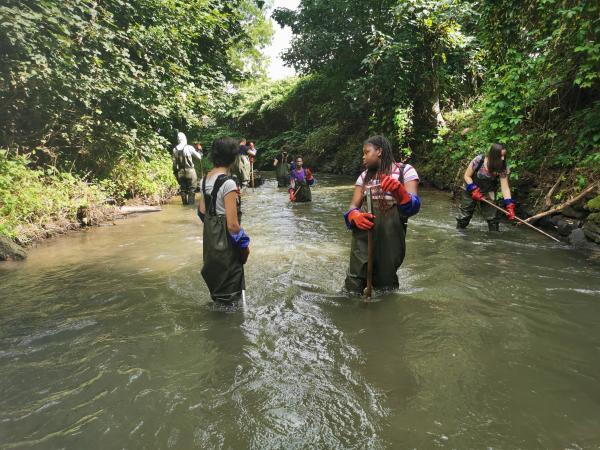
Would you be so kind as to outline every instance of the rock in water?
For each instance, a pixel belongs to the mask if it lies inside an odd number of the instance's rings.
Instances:
[[[0,261],[15,260],[24,260],[27,256],[25,250],[21,247],[7,238],[0,236]]]

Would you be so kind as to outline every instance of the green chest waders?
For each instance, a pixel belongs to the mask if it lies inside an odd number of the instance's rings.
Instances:
[[[295,203],[312,202],[312,195],[310,186],[305,179],[301,181],[295,180]]]
[[[393,289],[399,287],[397,272],[405,257],[405,220],[401,215],[396,204],[382,212],[376,200],[373,204],[375,218],[373,232],[374,257],[373,274],[373,287],[377,289]],[[354,227],[352,234],[350,263],[345,282],[345,286],[348,291],[362,293],[366,285],[368,257],[368,232]],[[367,211],[363,201],[362,213]]]
[[[241,300],[245,284],[244,269],[239,248],[233,245],[229,238],[225,216],[216,214],[216,204],[217,194],[225,181],[231,178],[221,174],[216,180],[211,194],[207,194],[205,178],[202,184],[202,189],[206,210],[203,234],[203,267],[201,273],[208,287],[213,301],[228,302]],[[238,217],[239,215],[239,202],[238,204]]]
[[[288,164],[282,162],[276,166],[276,176],[278,184],[278,187],[286,187],[289,185],[290,173]]]
[[[178,170],[177,176],[180,187],[180,195],[182,199],[182,202],[184,205],[189,204],[194,204],[195,196],[195,188],[197,181],[197,176],[194,168],[184,168]]]
[[[457,217],[457,228],[462,229],[467,227],[479,203],[480,211],[483,217],[487,222],[490,231],[499,231],[499,220],[497,210],[491,206],[473,200],[470,194],[463,188],[459,210],[459,214]],[[498,186],[498,178],[493,178],[481,176],[479,172],[484,162],[483,156],[481,160],[474,170],[473,177],[473,183],[477,185],[482,193],[488,198],[488,192],[497,192]]]

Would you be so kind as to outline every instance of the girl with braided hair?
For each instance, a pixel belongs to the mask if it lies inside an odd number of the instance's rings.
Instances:
[[[373,272],[373,287],[380,289],[392,289],[398,287],[397,271],[403,261],[405,254],[405,238],[407,218],[418,213],[420,206],[420,199],[417,193],[419,180],[417,172],[411,165],[399,163],[394,160],[391,144],[384,136],[377,135],[365,140],[363,147],[363,162],[366,168],[357,179],[350,208],[344,215],[346,225],[352,232],[350,263],[345,282],[346,289],[352,292],[362,293],[366,285],[368,254],[368,231],[373,230],[374,259]],[[365,197],[370,188],[373,201],[373,214],[366,211]]]

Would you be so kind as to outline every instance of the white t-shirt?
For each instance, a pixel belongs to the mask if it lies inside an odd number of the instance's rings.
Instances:
[[[414,167],[409,164],[404,164],[403,177],[405,183],[410,181],[419,180],[419,177]],[[356,181],[355,185],[363,188],[367,173],[365,169],[361,174]],[[391,176],[396,180],[400,180],[400,167],[397,165],[393,165]],[[381,199],[381,193],[380,189],[374,189],[371,196],[375,199]],[[379,186],[380,181],[372,178],[368,183],[368,187]],[[394,197],[388,192],[386,192],[384,198],[389,201],[395,201]]]
[[[236,183],[231,179],[226,180],[217,194],[216,203],[216,211],[217,215],[225,215],[224,197],[229,193],[237,190]],[[217,179],[220,174],[216,174],[211,176],[207,176],[206,181],[206,190],[207,194],[211,195],[215,183]],[[208,206],[205,202],[205,209],[208,215]]]

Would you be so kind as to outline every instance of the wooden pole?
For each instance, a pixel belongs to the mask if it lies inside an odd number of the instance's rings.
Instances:
[[[521,219],[517,217],[514,219],[540,233],[557,242],[561,242],[559,240],[540,229]],[[486,199],[482,199],[482,201],[491,206],[504,213],[504,214],[508,214],[508,212],[504,209],[498,206],[494,203]]]
[[[252,159],[251,164],[251,179],[252,189],[254,193],[255,184],[254,173],[253,166],[254,162]]]
[[[365,298],[365,302],[369,302],[372,296],[373,282],[373,264],[374,254],[373,231],[372,229],[368,231],[368,250],[367,273],[367,284],[364,292]],[[367,212],[372,214],[372,197],[371,188],[366,188]]]

